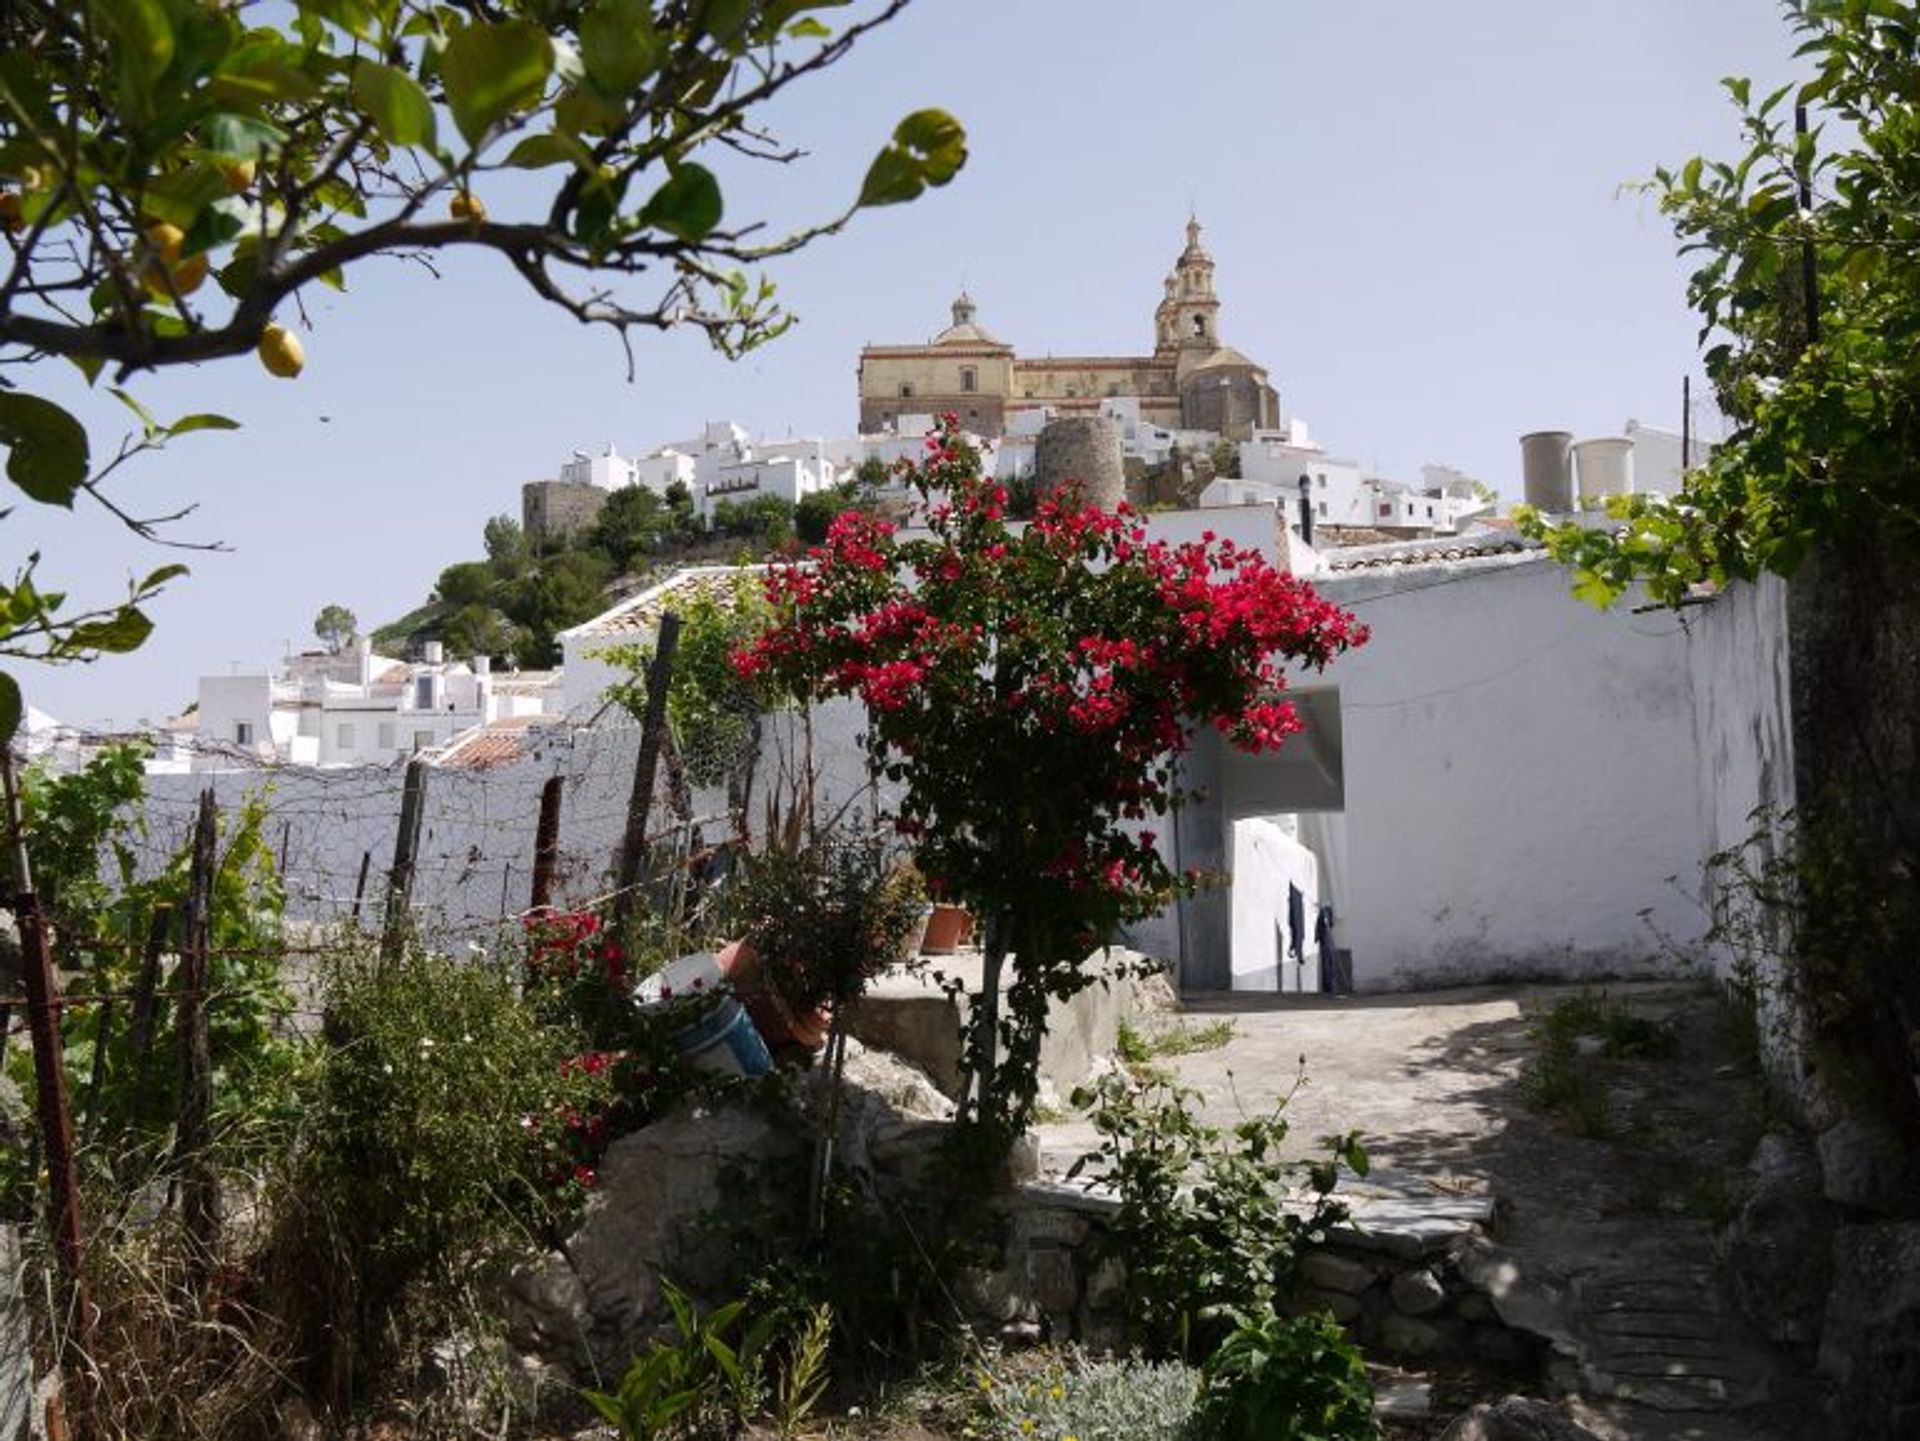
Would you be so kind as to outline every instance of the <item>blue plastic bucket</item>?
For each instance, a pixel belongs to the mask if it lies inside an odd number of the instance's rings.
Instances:
[[[743,1005],[732,995],[720,997],[701,1020],[675,1034],[674,1043],[683,1058],[693,1067],[721,1074],[751,1077],[767,1074],[773,1066],[771,1054]]]

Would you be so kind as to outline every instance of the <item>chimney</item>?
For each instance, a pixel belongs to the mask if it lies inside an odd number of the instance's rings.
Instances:
[[[1299,500],[1299,529],[1303,543],[1309,546],[1313,545],[1314,533],[1314,521],[1311,497],[1311,484],[1309,475],[1304,473],[1298,478]]]
[[[423,662],[428,665],[438,666],[444,663],[444,650],[442,642],[438,640],[425,641],[423,647]]]

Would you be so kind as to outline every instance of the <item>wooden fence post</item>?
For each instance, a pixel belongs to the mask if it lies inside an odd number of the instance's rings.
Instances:
[[[533,910],[539,910],[550,906],[555,872],[557,867],[560,819],[565,777],[557,773],[543,784],[537,820],[530,905]]]
[[[417,756],[407,766],[396,838],[393,866],[389,874],[381,955],[384,962],[391,964],[399,959],[406,940],[424,806],[427,766],[425,759]]]
[[[664,612],[658,626],[655,654],[648,673],[645,708],[616,881],[613,916],[615,933],[624,937],[632,917],[641,863],[645,850],[647,826],[667,718],[666,705],[681,622],[677,612]]]

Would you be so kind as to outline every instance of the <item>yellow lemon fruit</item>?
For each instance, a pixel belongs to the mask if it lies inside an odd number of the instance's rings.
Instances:
[[[165,222],[160,222],[148,226],[145,232],[147,242],[154,255],[163,264],[170,267],[176,264],[180,259],[185,234],[179,227]]]
[[[477,223],[485,221],[487,213],[485,207],[478,197],[465,190],[460,190],[451,197],[449,204],[449,212],[452,218]]]
[[[257,169],[256,162],[252,160],[234,162],[227,162],[220,165],[220,169],[230,189],[236,193],[243,192],[251,187],[256,177]]]
[[[257,353],[263,365],[271,374],[281,378],[292,378],[298,375],[304,367],[304,348],[296,335],[277,323],[270,323],[263,332],[257,346]]]

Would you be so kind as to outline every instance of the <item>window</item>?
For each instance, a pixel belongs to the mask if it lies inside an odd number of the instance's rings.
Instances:
[[[1206,321],[1204,315],[1196,315],[1193,319],[1194,334],[1198,337],[1205,338],[1207,334]]]
[[[1328,513],[1328,504],[1325,500],[1319,502],[1317,507],[1319,516],[1326,517]]]
[[[978,376],[976,367],[967,366],[961,368],[960,373],[961,390],[965,393],[975,393],[978,388]]]
[[[241,721],[235,723],[234,732],[234,739],[237,744],[243,746],[251,746],[254,742],[254,726],[249,722]]]
[[[433,746],[435,739],[435,734],[431,729],[425,730],[415,730],[412,734],[412,747],[416,752]]]
[[[354,724],[348,723],[342,723],[337,728],[337,745],[340,750],[349,751],[356,748],[356,728]]]
[[[415,708],[423,710],[432,709],[434,680],[433,675],[420,675],[415,680]]]
[[[1120,393],[1120,382],[1116,380],[1109,380],[1107,383],[1107,394],[1113,396],[1118,396]]]
[[[1316,483],[1318,488],[1324,489],[1327,484],[1326,474],[1323,472],[1316,474]]]
[[[1383,502],[1379,507],[1379,514],[1381,518],[1388,518],[1392,516],[1393,512],[1392,504]]]
[[[899,397],[905,399],[913,398],[914,394],[914,385],[910,382],[902,382],[899,386]]]
[[[377,734],[379,748],[383,750],[392,750],[395,745],[395,727],[393,722],[383,722],[378,725]]]
[[[1432,505],[1427,505],[1425,508],[1426,518],[1433,518],[1434,514],[1434,509]]]

